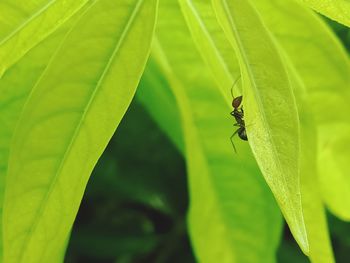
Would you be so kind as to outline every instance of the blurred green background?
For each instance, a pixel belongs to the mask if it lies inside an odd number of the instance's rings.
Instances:
[[[153,120],[141,103],[135,98],[123,120],[96,167],[90,180],[76,220],[74,225],[69,243],[65,263],[136,263],[140,262],[171,263],[187,263],[196,262],[189,239],[186,227],[186,212],[188,205],[187,183],[185,162],[183,157]],[[329,225],[336,261],[340,263],[350,262],[350,224],[341,221],[328,214]],[[277,255],[279,263],[302,263],[310,261],[301,252],[286,226]],[[350,52],[350,29],[331,21],[326,20],[345,45],[346,49]]]

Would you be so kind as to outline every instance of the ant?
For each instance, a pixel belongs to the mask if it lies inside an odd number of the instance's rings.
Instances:
[[[230,114],[235,118],[236,122],[237,123],[233,124],[239,128],[234,132],[230,138],[233,147],[236,153],[237,153],[236,148],[233,142],[233,137],[237,134],[242,140],[246,141],[248,140],[244,118],[244,113],[243,106],[241,106],[243,97],[242,96],[234,97],[231,88],[231,92],[233,99],[232,104],[233,110]]]

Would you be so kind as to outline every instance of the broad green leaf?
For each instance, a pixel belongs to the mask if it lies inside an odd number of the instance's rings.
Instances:
[[[339,160],[350,157],[349,153],[337,147],[337,143],[345,143],[350,140],[350,133],[344,132],[343,126],[350,126],[349,114],[350,110],[350,89],[350,62],[347,54],[336,37],[320,18],[311,11],[294,1],[288,0],[259,0],[254,2],[260,14],[289,57],[305,84],[305,91],[307,95],[307,102],[312,109],[319,133],[318,148],[320,158],[318,163],[323,197],[331,211],[343,219],[350,220],[350,183],[346,166]],[[331,126],[333,132],[329,132]]]
[[[41,63],[47,60],[41,61],[35,60],[39,54],[44,57],[46,56],[45,51],[50,56],[56,44],[56,36],[53,40],[42,44],[38,49],[33,49],[33,51],[23,58],[23,59],[19,65],[6,72],[0,82],[0,98],[1,104],[0,110],[1,118],[0,141],[0,192],[1,216],[2,214],[2,208],[5,183],[5,178],[12,135],[24,104],[34,83],[37,81],[38,74],[41,74],[46,65]]]
[[[163,88],[167,84],[166,80],[162,77],[153,60],[149,60],[143,75],[136,95],[139,101],[144,105],[148,112],[158,124],[160,127],[167,135],[180,152],[184,154],[184,144],[177,104],[173,95],[169,89]]]
[[[0,79],[4,72],[24,55],[58,28],[78,11],[87,4],[90,4],[94,1],[84,0],[51,0],[41,1],[7,0],[3,0],[0,4],[1,16],[0,25],[4,25],[5,28],[0,31]]]
[[[310,258],[313,259],[318,256],[326,262],[331,262],[333,259],[327,231],[327,226],[321,201],[317,191],[313,184],[303,184],[302,188],[306,198],[302,198],[304,214],[306,218],[306,222],[308,237],[310,245]],[[215,37],[220,31],[217,24],[213,19],[210,10],[210,4],[197,1],[180,1],[184,14],[193,18],[194,19],[187,19],[189,25],[192,30],[192,35],[199,40],[197,43],[199,48],[203,54],[211,53],[208,49],[216,50],[215,54],[222,54],[222,51],[224,44],[213,40],[212,34],[205,34],[206,37],[202,38],[200,36],[207,31],[214,32]],[[280,15],[280,13],[272,12],[270,11],[275,7],[273,2],[261,0],[253,3],[263,5],[271,21]],[[298,87],[302,85],[296,80],[296,93],[303,98],[303,104],[305,104],[306,95],[305,94],[305,87]],[[301,177],[303,183],[303,177],[309,178],[310,175],[314,176],[316,172],[313,167],[306,166],[305,172],[302,171]],[[302,157],[302,160],[305,165],[310,164],[315,162],[316,154],[314,150],[313,155],[309,155],[308,158]],[[223,59],[216,55],[216,62],[210,61],[212,67],[212,71],[215,72],[215,67],[219,65],[217,68],[220,69],[220,61],[222,63]],[[310,146],[305,147],[300,153],[304,154],[305,150],[312,149],[316,149],[311,145],[314,140],[310,140]],[[305,115],[306,111],[303,109],[299,108],[298,111]],[[206,45],[205,41],[215,43],[212,45]],[[283,20],[278,23],[280,28],[282,22],[288,22]],[[225,51],[226,55],[228,50],[226,47]],[[308,219],[310,219],[310,223],[308,223]],[[195,26],[202,25],[199,27]]]
[[[1,125],[0,134],[0,215],[2,215],[2,210],[4,190],[5,179],[12,136],[19,118],[24,105],[29,95],[32,88],[38,80],[52,56],[71,26],[75,22],[79,15],[76,15],[49,38],[44,41],[29,52],[15,65],[10,68],[3,76],[0,81],[0,113],[1,117],[0,121]],[[2,239],[1,241],[1,256],[2,254]]]
[[[179,0],[184,17],[185,17],[193,38],[203,58],[206,62],[225,97],[228,101],[228,105],[231,105],[232,99],[230,91],[231,87],[236,96],[241,95],[237,88],[239,85],[232,85],[239,77],[239,65],[234,53],[233,49],[226,37],[216,18],[215,13],[210,1],[190,0]]]
[[[277,200],[289,226],[293,234],[303,251],[307,254],[309,249],[301,202],[301,194],[299,178],[300,164],[299,156],[300,144],[300,131],[297,108],[292,89],[286,69],[277,47],[273,39],[262,22],[258,14],[249,1],[227,0],[213,0],[214,7],[220,22],[229,40],[235,48],[241,66],[243,85],[243,94],[245,109],[245,117],[247,125],[247,131],[250,145],[261,170]],[[258,42],[260,48],[255,48]]]
[[[211,68],[215,76],[217,71],[225,69],[224,60],[229,54],[230,50],[225,44],[225,38],[217,37],[221,32],[219,26],[213,17],[212,10],[210,3],[205,3],[197,0],[191,1],[181,1],[182,10],[187,20],[188,24],[199,48],[202,54],[216,54],[212,60],[208,59],[208,63]],[[321,201],[316,188],[311,184],[305,184],[304,190],[305,196],[302,200],[304,205],[303,209],[306,220],[311,219],[310,222],[306,224],[310,246],[310,257],[313,259],[315,255],[324,258],[325,262],[331,262],[332,258],[328,235],[327,226]],[[277,6],[276,2],[261,0],[253,2],[264,11],[271,24],[272,29],[280,29],[288,28],[290,20],[286,19],[282,11],[287,10],[288,6],[292,11],[295,3],[291,1],[285,1]],[[295,91],[300,98],[297,100],[302,100],[302,104],[305,104],[306,96],[305,91],[307,90],[296,80],[294,86]],[[318,180],[315,176],[316,170],[312,167],[306,167],[305,172],[302,171],[301,177],[309,178],[311,174],[314,180]],[[309,154],[308,158],[301,157],[301,159],[305,165],[315,163],[316,151],[311,151],[313,155]],[[305,7],[299,10],[307,19],[311,16],[310,21],[314,18],[310,11],[305,12]],[[298,110],[302,118],[306,111],[300,107]],[[293,47],[293,39],[288,39],[285,44],[292,42],[289,47]],[[307,145],[301,152],[302,154],[309,149]],[[316,149],[311,145],[313,140],[310,139],[310,149]],[[280,5],[287,9],[276,9]],[[278,18],[280,23],[274,23]],[[285,40],[283,34],[281,41]],[[300,4],[295,7],[300,9]],[[276,12],[270,12],[273,8]],[[226,71],[226,75],[231,73]],[[231,54],[234,49],[231,48]],[[313,228],[316,231],[312,232]],[[225,56],[221,55],[225,53]],[[313,234],[317,232],[317,235]]]
[[[309,242],[309,257],[312,263],[330,263],[335,262],[328,231],[327,222],[318,184],[317,163],[317,133],[316,124],[313,117],[311,108],[308,104],[306,90],[302,81],[297,72],[291,63],[287,56],[285,56],[285,61],[294,91],[296,97],[298,109],[301,128],[300,130],[301,138],[300,157],[301,167],[300,171],[301,191],[301,196],[308,240]],[[284,54],[282,49],[280,53]]]
[[[126,0],[115,2],[101,0],[95,2],[78,21],[36,84],[26,104],[14,135],[12,143],[7,177],[3,219],[4,223],[4,262],[53,262],[60,256],[78,209],[89,175],[125,112],[131,100],[147,59],[154,28],[157,6],[157,0]]]
[[[300,0],[303,2],[307,5],[312,8],[316,11],[332,19],[349,27],[350,27],[350,2],[347,0]]]
[[[304,211],[304,215],[309,243],[309,257],[312,263],[330,263],[335,262],[334,258],[328,230],[324,206],[322,202],[320,190],[317,184],[318,180],[317,175],[317,133],[314,121],[309,108],[305,106],[299,108],[302,114],[300,114],[301,126],[301,150],[300,154],[301,162],[301,170],[300,174],[301,178],[302,202]]]
[[[40,6],[43,6],[48,1],[44,0],[31,1],[23,0],[2,0],[0,3],[1,16],[0,17],[0,39],[2,39],[17,27],[24,23],[33,13],[40,9]]]
[[[320,130],[320,138],[321,146],[319,160],[319,167],[321,176],[320,181],[321,181],[322,193],[328,206],[332,212],[343,220],[350,221],[350,213],[348,209],[350,209],[350,188],[349,167],[350,151],[349,147],[350,139],[350,122],[339,123],[339,122],[330,124],[324,123]]]
[[[255,161],[246,142],[235,140],[239,153],[235,154],[229,139],[234,130],[233,122],[229,114],[230,110],[225,99],[219,91],[194,46],[179,8],[175,2],[169,3],[161,2],[156,44],[154,48],[153,56],[169,83],[175,95],[180,111],[185,143],[185,153],[187,161],[189,177],[190,201],[188,224],[191,237],[195,252],[199,262],[259,262],[275,262],[275,256],[281,224],[280,216],[272,196],[260,173]]]

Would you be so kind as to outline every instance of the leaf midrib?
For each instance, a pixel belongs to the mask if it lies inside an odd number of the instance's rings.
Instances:
[[[233,83],[233,75],[230,73],[228,68],[220,52],[217,48],[215,42],[209,33],[198,12],[196,8],[193,4],[193,0],[181,0],[180,3],[183,2],[187,3],[187,5],[189,9],[198,22],[198,24],[202,31],[205,36],[209,42],[217,58],[220,63],[219,63],[222,67],[223,71],[229,80]],[[220,84],[220,90],[226,102],[227,102],[227,99],[225,95],[225,91],[223,89]],[[231,109],[231,103],[229,102],[228,104]]]
[[[65,162],[74,146],[75,141],[78,136],[83,123],[92,105],[102,83],[118,52],[132,25],[135,20],[136,15],[141,8],[142,4],[145,0],[138,0],[134,9],[122,33],[120,38],[115,47],[109,60],[100,77],[88,103],[85,108],[82,116],[75,130],[67,148],[59,165],[57,172],[56,172],[48,190],[42,201],[35,218],[41,217],[46,207],[44,201],[49,199],[53,191],[54,186],[57,181],[60,174],[65,164]],[[25,254],[25,249],[27,244],[29,244],[33,234],[37,228],[39,224],[39,220],[35,220],[33,225],[28,232],[26,240],[23,244],[23,248],[19,257],[21,262],[23,262],[23,258]],[[88,8],[91,9],[97,1]],[[80,20],[85,16],[83,16],[78,19]]]
[[[95,1],[99,0],[86,0],[82,3],[74,10],[67,16],[60,20],[56,21],[56,24],[52,26],[46,31],[37,37],[36,41],[29,42],[25,48],[20,51],[21,54],[16,56],[11,59],[4,59],[4,52],[1,53],[3,46],[6,53],[6,47],[8,47],[8,42],[13,38],[20,34],[22,30],[34,20],[47,11],[51,6],[55,4],[58,0],[52,0],[43,7],[37,11],[31,16],[24,21],[8,35],[4,39],[0,40],[0,53],[2,61],[0,63],[1,68],[0,69],[0,79],[10,66],[14,64],[19,61],[18,60],[53,33],[68,20],[72,17],[79,11],[87,5],[89,4],[93,5]],[[92,4],[89,2],[93,2]]]
[[[49,2],[37,11],[31,16],[24,21],[16,28],[6,37],[1,41],[0,42],[0,46],[11,39],[14,35],[22,29],[33,20],[38,17],[53,5],[57,0],[52,0]]]

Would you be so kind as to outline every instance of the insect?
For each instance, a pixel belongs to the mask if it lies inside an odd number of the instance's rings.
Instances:
[[[231,88],[231,92],[233,99],[232,104],[233,110],[230,114],[235,118],[236,122],[237,123],[233,124],[239,128],[234,132],[230,138],[233,147],[236,153],[236,148],[233,141],[234,136],[237,134],[242,140],[246,141],[248,140],[244,118],[244,112],[242,104],[242,100],[243,98],[242,96],[234,97],[232,93],[232,89]]]

